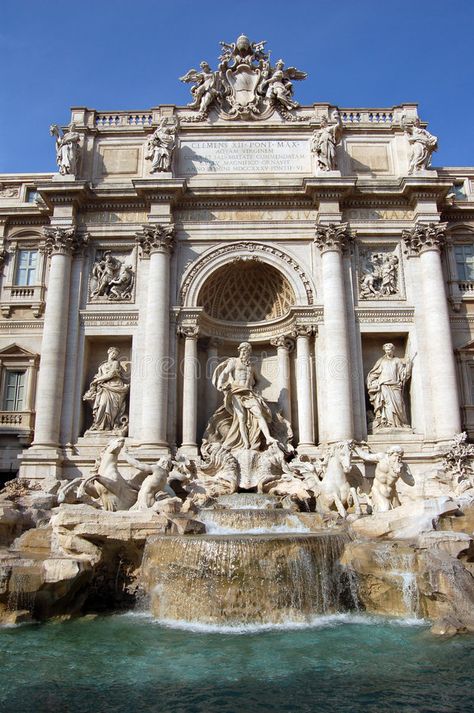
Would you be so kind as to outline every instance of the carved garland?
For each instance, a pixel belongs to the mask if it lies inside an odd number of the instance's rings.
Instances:
[[[292,268],[299,276],[304,286],[309,305],[314,304],[314,294],[308,277],[298,263],[290,256],[278,249],[268,245],[262,245],[257,243],[247,242],[241,242],[239,243],[222,247],[205,256],[197,260],[193,267],[189,271],[182,285],[180,293],[182,303],[184,303],[186,297],[190,286],[197,274],[201,271],[204,266],[213,261],[219,256],[225,254],[245,250],[251,252],[269,253],[279,258],[292,267]]]

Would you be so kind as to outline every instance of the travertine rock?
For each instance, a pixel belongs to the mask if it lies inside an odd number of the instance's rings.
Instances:
[[[369,538],[406,539],[416,538],[421,533],[433,530],[435,524],[443,514],[455,514],[459,506],[450,498],[444,497],[421,501],[409,502],[387,512],[381,512],[355,521],[352,525],[353,529],[357,536]]]

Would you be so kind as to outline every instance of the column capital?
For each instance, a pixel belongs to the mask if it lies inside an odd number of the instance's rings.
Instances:
[[[448,239],[446,232],[447,223],[417,223],[412,229],[406,229],[402,231],[402,238],[405,244],[406,251],[409,255],[416,256],[431,249],[439,252],[447,243]]]
[[[277,337],[270,340],[271,345],[276,347],[285,349],[288,352],[294,350],[294,342],[289,336],[285,335],[281,335]]]
[[[40,249],[49,256],[57,254],[70,255],[79,252],[85,248],[88,243],[89,237],[87,233],[80,232],[73,226],[66,228],[54,226],[45,226],[43,229],[43,242]]]
[[[175,240],[174,235],[175,228],[174,224],[163,225],[159,224],[145,224],[140,232],[136,234],[136,242],[141,247],[143,255],[147,257],[151,254],[155,252],[171,253],[174,247]]]
[[[179,325],[177,331],[178,335],[183,337],[187,339],[198,339],[200,331],[198,325]]]
[[[305,337],[310,337],[315,331],[314,325],[302,324],[296,324],[293,328],[291,334],[292,338]]]
[[[314,238],[314,242],[322,254],[331,251],[336,251],[340,253],[344,252],[355,238],[348,227],[348,223],[331,223],[327,225],[316,225],[316,233]]]

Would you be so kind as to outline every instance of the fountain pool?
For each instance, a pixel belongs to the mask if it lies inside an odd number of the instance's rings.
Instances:
[[[70,713],[129,713],[136,711],[151,713],[335,713],[458,713],[474,710],[474,697],[471,686],[471,671],[474,664],[474,640],[468,636],[442,641],[431,635],[423,623],[348,615],[317,616],[310,625],[222,628],[191,625],[175,628],[167,627],[146,615],[126,614],[93,619],[85,618],[67,622],[5,628],[0,631],[0,710],[4,713],[45,713],[54,710]]]

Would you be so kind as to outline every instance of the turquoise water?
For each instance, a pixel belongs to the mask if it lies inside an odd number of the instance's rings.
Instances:
[[[474,637],[439,640],[424,625],[346,615],[318,618],[312,626],[282,629],[250,630],[240,634],[201,630],[168,628],[143,615],[127,615],[7,628],[0,630],[0,713],[136,713],[258,713],[262,712],[315,713],[467,713],[474,710],[474,695],[471,689],[471,678],[474,665]]]

